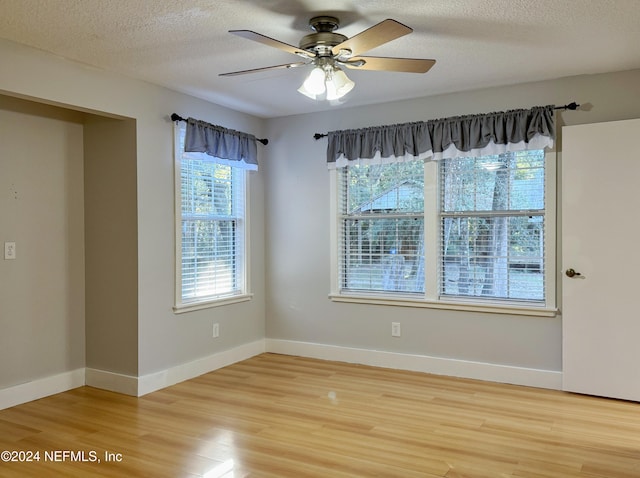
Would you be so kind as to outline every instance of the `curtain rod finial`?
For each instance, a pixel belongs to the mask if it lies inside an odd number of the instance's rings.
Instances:
[[[571,102],[571,103],[561,106],[555,107],[555,110],[570,110],[574,111],[578,109],[581,105],[576,103],[577,102]]]

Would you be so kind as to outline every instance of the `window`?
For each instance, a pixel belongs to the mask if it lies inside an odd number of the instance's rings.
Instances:
[[[246,219],[245,202],[246,171],[202,153],[184,153],[184,125],[176,125],[176,192],[176,311],[232,301],[246,296],[246,248],[245,239]]]
[[[452,307],[456,305],[546,311],[555,306],[555,194],[554,154],[533,150],[490,156],[450,159],[428,162],[416,160],[385,164],[356,164],[335,170],[334,177],[336,191],[335,276],[332,287],[334,299],[361,299],[373,302],[395,300],[426,306]]]
[[[340,275],[342,289],[354,291],[377,291],[424,292],[424,196],[423,161],[412,161],[406,163],[354,166],[343,169],[340,206],[341,238],[341,252]]]
[[[544,151],[524,151],[493,156],[442,160],[439,166],[440,186],[440,291],[443,296],[453,296],[500,299],[519,299],[529,301],[544,301],[545,182]]]

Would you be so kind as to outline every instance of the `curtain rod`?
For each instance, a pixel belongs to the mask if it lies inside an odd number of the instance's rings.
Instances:
[[[171,120],[175,122],[176,121],[182,121],[186,122],[188,120],[184,118],[175,113],[172,113],[171,116]],[[267,145],[269,141],[268,139],[260,139],[256,138],[256,140],[264,145]]]
[[[558,106],[553,109],[555,110],[576,110],[581,106],[575,102],[570,103],[562,106]],[[319,140],[321,138],[326,137],[329,135],[326,133],[323,134],[319,133],[315,133],[313,137],[314,137],[315,140]]]

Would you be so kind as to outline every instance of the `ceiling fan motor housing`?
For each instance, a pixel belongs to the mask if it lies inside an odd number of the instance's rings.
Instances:
[[[339,21],[336,17],[326,16],[313,17],[309,22],[309,27],[316,32],[305,36],[304,35],[299,44],[300,48],[304,50],[316,53],[322,56],[327,55],[331,55],[331,48],[342,43],[349,38],[333,31],[339,27]]]

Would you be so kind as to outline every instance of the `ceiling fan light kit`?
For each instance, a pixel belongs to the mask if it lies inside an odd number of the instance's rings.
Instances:
[[[220,76],[232,76],[269,70],[310,65],[314,66],[297,92],[315,100],[337,100],[343,97],[353,89],[355,84],[339,66],[355,69],[420,73],[425,73],[435,64],[435,60],[420,59],[374,57],[360,56],[360,54],[412,32],[412,29],[392,19],[385,20],[350,38],[333,31],[339,27],[339,20],[332,16],[316,16],[309,21],[310,28],[315,32],[302,37],[299,48],[249,30],[231,30],[230,33],[300,56],[307,61],[220,74]]]
[[[320,100],[324,99],[330,101],[337,100],[341,98],[351,91],[355,85],[347,76],[330,58],[320,57],[316,62],[316,66],[314,67],[298,90],[302,94],[314,100]]]

